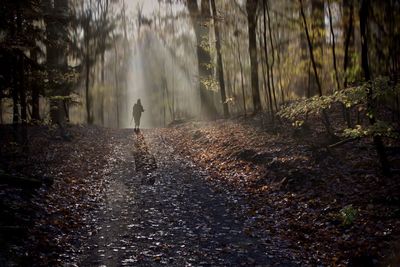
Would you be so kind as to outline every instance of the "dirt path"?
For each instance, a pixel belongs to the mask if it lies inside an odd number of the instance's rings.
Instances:
[[[105,200],[94,218],[96,230],[83,246],[83,250],[78,262],[79,266],[227,266],[291,266],[290,260],[285,258],[281,248],[275,247],[268,237],[254,237],[245,231],[247,222],[240,216],[239,207],[247,205],[240,196],[223,192],[214,188],[206,182],[207,173],[200,170],[189,160],[174,153],[174,149],[160,137],[155,129],[141,133],[123,131],[111,141],[114,151],[109,160],[110,174],[106,179]]]

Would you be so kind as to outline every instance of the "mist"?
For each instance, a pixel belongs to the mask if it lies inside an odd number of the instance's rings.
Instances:
[[[132,53],[127,76],[127,95],[128,107],[132,107],[136,100],[140,98],[145,108],[142,120],[143,127],[149,127],[164,126],[176,119],[181,119],[184,117],[192,117],[199,113],[198,92],[195,83],[190,74],[198,70],[193,69],[191,71],[188,65],[179,65],[178,60],[163,43],[155,32],[150,27],[146,26],[141,29],[140,35],[135,45]],[[131,114],[129,113],[123,116],[124,127],[129,127],[129,122],[131,119]]]
[[[132,106],[140,98],[145,109],[141,124],[145,128],[165,126],[175,120],[187,119],[197,117],[200,111],[196,49],[196,40],[186,10],[182,4],[158,4],[154,1],[133,1],[128,4],[120,3],[114,5],[115,12],[122,10],[121,14],[126,17],[112,35],[111,49],[105,52],[105,62],[103,67],[99,61],[97,68],[92,74],[93,83],[90,91],[90,95],[95,123],[109,127],[128,128],[132,127]],[[72,123],[84,123],[87,119],[85,112],[86,101],[70,108],[70,115]],[[83,81],[77,89],[81,96],[86,95]],[[164,31],[170,31],[173,35],[168,35]],[[103,70],[105,78],[101,81]]]

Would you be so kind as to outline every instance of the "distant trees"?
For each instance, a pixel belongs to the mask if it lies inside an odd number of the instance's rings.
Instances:
[[[212,77],[213,59],[215,55],[217,75],[220,79],[219,68],[219,57],[223,58],[223,66],[232,77],[225,77],[223,82],[219,79],[221,98],[223,98],[223,85],[227,83],[229,89],[225,94],[230,106],[235,106],[232,111],[247,113],[248,107],[247,102],[253,103],[253,109],[256,113],[264,109],[269,111],[271,118],[275,117],[274,112],[280,110],[279,106],[288,100],[304,97],[322,96],[362,81],[360,49],[355,44],[360,35],[360,31],[354,27],[357,16],[354,11],[360,3],[356,1],[310,0],[294,1],[283,1],[253,0],[241,1],[213,0],[210,4],[223,9],[217,31],[222,32],[225,38],[220,38],[214,30],[216,41],[216,53],[207,53],[199,48],[199,73],[207,73],[204,77]],[[372,61],[377,62],[386,57],[391,63],[391,74],[397,67],[395,58],[377,47],[377,39],[380,35],[393,49],[397,49],[393,42],[397,37],[393,21],[397,18],[392,11],[399,7],[389,1],[380,6],[373,1],[371,9],[372,15],[369,24],[374,24],[373,29],[377,32],[368,37],[374,44],[370,50]],[[201,17],[201,20],[194,20],[196,37],[201,43],[209,45],[208,34],[203,25],[209,25],[206,14],[209,10],[209,1],[201,1],[202,8],[198,6],[196,1],[186,1],[192,19]],[[348,125],[352,126],[350,110],[344,109],[344,115]],[[203,37],[199,36],[199,29],[203,28]],[[260,90],[260,78],[262,82],[265,90]],[[237,82],[242,91],[236,91]],[[390,72],[373,69],[379,73]],[[386,22],[383,18],[384,14],[389,18]],[[206,54],[206,63],[203,56],[203,52]],[[390,39],[389,32],[395,37]],[[210,65],[208,71],[203,68]],[[241,47],[246,47],[247,51],[242,50]],[[237,55],[231,59],[230,54]],[[227,43],[232,39],[235,43]],[[235,90],[230,90],[233,85]],[[327,126],[329,121],[325,119]]]
[[[109,0],[90,1],[76,0],[72,9],[74,14],[74,21],[73,26],[75,34],[74,45],[74,53],[76,58],[82,62],[84,71],[85,88],[86,108],[86,112],[87,122],[91,125],[94,121],[91,92],[90,91],[92,81],[91,80],[92,67],[98,62],[100,62],[100,82],[104,85],[105,75],[104,63],[105,61],[105,53],[107,49],[111,49],[112,45],[111,46],[112,41],[111,34],[115,26],[115,18],[113,18],[109,9],[110,4]],[[81,32],[83,36],[80,35]]]
[[[220,115],[244,115],[266,111],[272,121],[284,103],[301,98],[310,98],[316,96],[326,96],[335,91],[342,91],[351,86],[360,85],[365,79],[362,61],[361,32],[359,26],[361,1],[318,0],[280,1],[256,0],[208,0],[164,1],[158,2],[170,11],[161,9],[152,15],[157,18],[147,18],[143,11],[133,15],[131,4],[127,5],[123,0],[37,0],[15,1],[5,0],[0,9],[0,51],[1,55],[0,98],[0,121],[12,121],[17,125],[31,121],[49,120],[61,125],[68,120],[72,92],[80,92],[83,102],[81,116],[89,123],[98,123],[110,126],[123,126],[126,121],[122,119],[128,108],[127,93],[130,63],[138,51],[134,41],[139,42],[143,29],[147,29],[156,35],[172,58],[165,67],[166,71],[164,76],[164,105],[169,108],[170,117],[174,119],[186,100],[178,100],[175,75],[170,74],[167,68],[175,66],[184,78],[196,82],[203,118],[215,118]],[[368,56],[371,81],[380,76],[389,77],[393,83],[398,83],[400,64],[399,27],[398,23],[400,7],[397,1],[370,1],[365,37],[368,42]],[[352,127],[363,112],[344,106],[343,110],[348,127]],[[400,100],[398,94],[384,100],[396,116],[400,116]],[[182,29],[188,29],[192,24],[194,32],[177,30],[178,23],[182,23]],[[151,81],[147,86],[158,88],[158,81]],[[174,10],[171,5],[177,5],[184,8]],[[48,103],[51,107],[51,112],[45,111]],[[13,116],[6,116],[10,110]]]
[[[43,1],[44,20],[46,27],[46,65],[48,69],[48,76],[50,92],[50,114],[52,122],[61,125],[69,118],[67,103],[66,97],[70,95],[70,88],[67,81],[68,69],[67,55],[68,55],[67,46],[69,39],[68,29],[69,29],[70,20],[68,0],[56,0],[52,1],[48,0]]]
[[[333,94],[322,94],[323,90],[320,86],[320,96],[306,99],[294,103],[280,112],[280,116],[294,121],[295,125],[301,125],[309,115],[322,113],[325,125],[327,126],[326,111],[337,103],[345,107],[347,126],[341,126],[340,130],[336,129],[338,135],[349,138],[329,146],[332,148],[352,140],[367,137],[372,139],[384,174],[390,175],[390,166],[385,152],[384,139],[389,138],[399,138],[398,132],[395,130],[398,124],[390,122],[387,116],[382,116],[382,110],[389,111],[387,103],[390,103],[389,99],[397,99],[400,92],[398,84],[398,73],[392,76],[390,71],[384,66],[380,69],[371,67],[370,62],[385,56],[373,48],[371,50],[371,44],[376,44],[376,35],[386,35],[380,32],[383,28],[377,26],[377,24],[389,26],[390,22],[376,20],[379,10],[391,17],[387,9],[381,9],[370,0],[362,0],[356,6],[353,2],[344,4],[344,14],[349,17],[341,18],[343,30],[343,47],[344,51],[343,66],[343,90],[341,87],[339,67],[337,63],[333,9],[332,1],[328,3],[328,10],[329,25],[332,44],[332,63],[331,68],[333,75],[331,85],[337,88]],[[305,32],[307,37],[309,52],[315,75],[318,79],[319,73],[316,66],[311,38],[308,31],[304,0],[299,0],[301,17],[305,26]],[[351,122],[351,112],[356,108],[357,120],[357,125],[353,126]],[[358,10],[359,28],[354,27],[355,11],[356,7]],[[359,41],[361,49],[357,49],[355,40]],[[391,55],[387,54],[386,61],[390,62]],[[353,35],[357,29],[359,37]],[[352,85],[349,89],[350,80]],[[328,132],[333,129],[327,128]],[[393,115],[397,112],[393,110]]]
[[[68,0],[32,0],[28,1],[3,1],[0,13],[3,20],[1,31],[2,35],[1,42],[1,77],[3,81],[1,88],[3,98],[10,97],[13,101],[13,125],[20,123],[25,126],[29,121],[36,122],[41,121],[40,110],[40,96],[48,97],[50,104],[50,121],[55,124],[63,124],[68,118],[68,97],[71,91],[71,83],[74,77],[72,69],[68,67],[67,61],[69,36],[68,32],[70,20]]]
[[[86,105],[88,123],[94,122],[90,93],[92,68],[95,63],[100,62],[101,83],[105,81],[105,51],[111,48],[111,32],[116,28],[115,15],[110,9],[111,4],[110,0],[94,1],[66,0],[37,0],[15,1],[4,0],[0,8],[0,61],[1,65],[0,82],[0,119],[2,123],[7,113],[3,111],[7,108],[11,99],[13,113],[12,120],[14,125],[23,124],[30,122],[48,121],[55,124],[62,125],[70,119],[69,113],[70,105],[73,101],[71,95],[77,88],[79,77],[84,77],[86,92]],[[48,102],[51,110],[45,110]],[[111,1],[114,5],[119,1]],[[79,75],[82,70],[84,75]]]

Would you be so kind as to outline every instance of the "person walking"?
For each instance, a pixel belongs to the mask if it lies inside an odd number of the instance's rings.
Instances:
[[[144,109],[141,103],[141,100],[139,99],[138,98],[137,103],[135,103],[133,107],[133,111],[132,115],[135,123],[135,130],[139,130],[140,124],[141,115],[144,111]]]

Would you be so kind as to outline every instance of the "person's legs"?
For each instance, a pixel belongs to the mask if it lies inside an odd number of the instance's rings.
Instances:
[[[139,126],[139,121],[137,117],[134,117],[135,127],[136,130]]]

